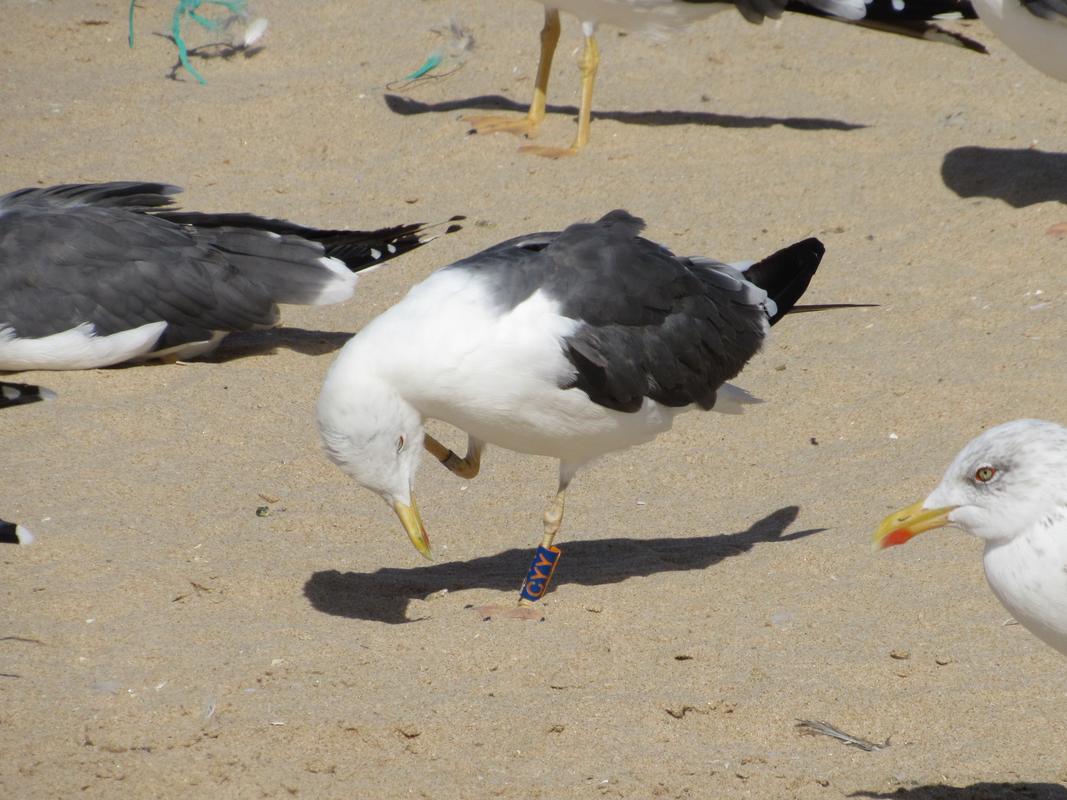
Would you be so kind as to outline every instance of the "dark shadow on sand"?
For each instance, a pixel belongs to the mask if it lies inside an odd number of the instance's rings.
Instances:
[[[628,124],[655,126],[696,125],[744,129],[780,126],[800,130],[829,130],[848,131],[860,129],[868,126],[831,119],[800,117],[755,117],[695,111],[654,111],[632,112],[594,110],[593,119],[606,119]],[[389,110],[401,115],[454,112],[458,110],[525,113],[528,107],[500,95],[486,95],[431,104],[387,93],[384,98]],[[548,113],[578,116],[578,107],[549,104],[547,108]]]
[[[943,159],[942,176],[945,185],[962,198],[985,197],[1001,200],[1016,208],[1049,201],[1067,203],[1067,154],[1046,152],[1032,149],[1007,149],[966,146],[949,151]]]
[[[384,568],[371,573],[327,571],[315,572],[305,584],[304,593],[315,609],[328,614],[393,624],[407,623],[406,610],[409,600],[420,599],[443,588],[450,591],[478,588],[515,592],[516,597],[534,550],[517,548],[474,559],[413,568]],[[797,506],[787,506],[763,518],[744,531],[720,535],[645,539],[623,538],[560,542],[563,554],[553,579],[553,587],[571,583],[591,586],[617,583],[632,577],[675,571],[702,570],[730,557],[746,553],[758,544],[792,541],[826,530],[818,527],[784,534],[800,512]]]
[[[938,784],[906,788],[902,787],[890,792],[874,792],[868,791],[854,792],[846,796],[852,798],[870,798],[880,800],[1067,800],[1067,788],[1059,784],[1047,783],[995,783],[979,782],[966,787],[956,787]]]
[[[277,327],[272,329],[237,332],[233,332],[226,336],[215,351],[201,360],[212,363],[221,363],[250,356],[271,354],[281,348],[312,356],[328,354],[338,350],[355,334],[346,332],[335,332],[311,330],[291,327]]]

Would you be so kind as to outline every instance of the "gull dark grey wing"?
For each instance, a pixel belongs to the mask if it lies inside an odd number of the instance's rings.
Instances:
[[[160,211],[155,216],[180,224],[190,225],[202,231],[213,229],[248,229],[267,231],[286,236],[294,236],[321,244],[326,255],[340,259],[354,272],[382,263],[412,250],[431,240],[435,235],[426,233],[434,226],[423,223],[404,224],[369,231],[349,230],[323,230],[306,227],[286,220],[271,219],[243,213],[214,214],[177,211]],[[457,214],[447,221],[444,235],[461,229],[457,222],[465,218]]]
[[[181,188],[170,184],[143,182],[109,182],[96,184],[65,184],[42,188],[31,187],[17,190],[0,197],[0,214],[15,208],[66,208],[85,205],[114,208],[123,208],[130,211],[144,211],[172,206],[174,202],[170,195],[181,193]]]
[[[231,253],[200,240],[195,231],[151,216],[107,207],[83,206],[63,208],[15,208],[0,215],[0,323],[13,329],[20,338],[38,338],[65,331],[87,322],[94,324],[97,335],[108,335],[165,319],[171,325],[159,349],[183,341],[209,340],[213,330],[241,330],[274,323],[278,317],[274,302],[263,287],[243,276],[233,263],[258,257],[253,247],[260,242],[246,242]],[[269,234],[262,234],[263,243],[270,242]]]
[[[562,388],[578,387],[597,403],[616,410],[631,412],[640,408],[645,396],[669,406],[699,405],[711,409],[719,385],[735,376],[760,347],[768,320],[760,290],[742,278],[739,270],[709,260],[679,258],[662,246],[638,236],[645,223],[620,209],[593,223],[572,225],[562,232],[540,233],[512,239],[446,268],[474,270],[485,280],[500,311],[510,310],[538,290],[560,303],[560,313],[583,324],[560,345],[575,369],[574,379]],[[813,265],[796,295],[802,291],[814,270]]]

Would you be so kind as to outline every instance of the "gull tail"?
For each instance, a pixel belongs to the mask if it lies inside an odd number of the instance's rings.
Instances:
[[[834,7],[843,0],[789,0],[786,6],[787,11],[833,19],[880,31],[954,45],[983,54],[988,54],[988,50],[982,43],[959,32],[942,27],[939,22],[966,19],[976,19],[977,15],[969,0],[867,0],[862,14],[858,17],[847,10]]]
[[[282,220],[268,219],[241,213],[206,214],[197,212],[167,212],[155,215],[175,223],[189,226],[200,240],[225,252],[228,260],[238,272],[265,289],[275,303],[313,305],[333,304],[349,299],[354,292],[359,273],[412,250],[436,238],[462,229],[456,222],[462,215],[434,225],[419,223],[400,225],[374,231],[318,230]]]
[[[47,400],[53,400],[56,396],[54,391],[34,385],[0,381],[0,408],[5,408]]]
[[[768,307],[770,324],[774,325],[783,316],[791,310],[806,290],[825,252],[825,246],[816,238],[809,238],[783,249],[752,265],[743,270],[744,277],[766,292],[774,307]]]

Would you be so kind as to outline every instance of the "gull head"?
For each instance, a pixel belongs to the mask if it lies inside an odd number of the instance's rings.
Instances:
[[[902,544],[921,532],[950,524],[989,542],[1003,542],[1014,538],[1042,521],[1054,519],[1067,510],[1067,428],[1054,423],[1031,419],[1020,419],[991,428],[968,443],[948,467],[940,483],[926,499],[891,514],[884,519],[874,536],[874,547],[880,549]]]
[[[368,373],[336,368],[343,362],[340,358],[328,375],[317,405],[318,426],[327,456],[358,483],[378,494],[396,512],[415,548],[426,557],[432,559],[428,536],[415,502],[413,486],[423,447],[424,435],[421,414],[388,384]]]

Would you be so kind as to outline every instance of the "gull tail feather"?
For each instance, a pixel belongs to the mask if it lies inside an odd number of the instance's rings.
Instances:
[[[202,232],[215,229],[220,232],[240,230],[268,232],[284,237],[300,238],[320,245],[325,255],[340,260],[353,273],[371,268],[419,247],[442,235],[447,235],[463,229],[458,223],[466,218],[462,215],[456,215],[443,222],[429,224],[421,223],[404,224],[369,231],[351,230],[316,229],[283,220],[265,218],[250,214],[238,213],[211,214],[195,212],[163,211],[155,215],[175,223],[190,225]],[[445,226],[443,231],[434,230]]]
[[[715,402],[712,410],[719,413],[734,415],[743,414],[746,405],[763,404],[763,400],[753,395],[746,390],[730,383],[723,383],[716,391]]]
[[[35,385],[0,381],[0,408],[4,408],[55,399],[56,395],[52,390]]]
[[[0,520],[0,544],[15,544],[28,545],[34,543],[36,537],[27,529],[20,525],[2,520]]]
[[[765,291],[774,305],[769,321],[772,326],[791,310],[806,290],[825,252],[825,246],[816,238],[809,238],[785,248],[748,267],[743,273],[746,279]]]

